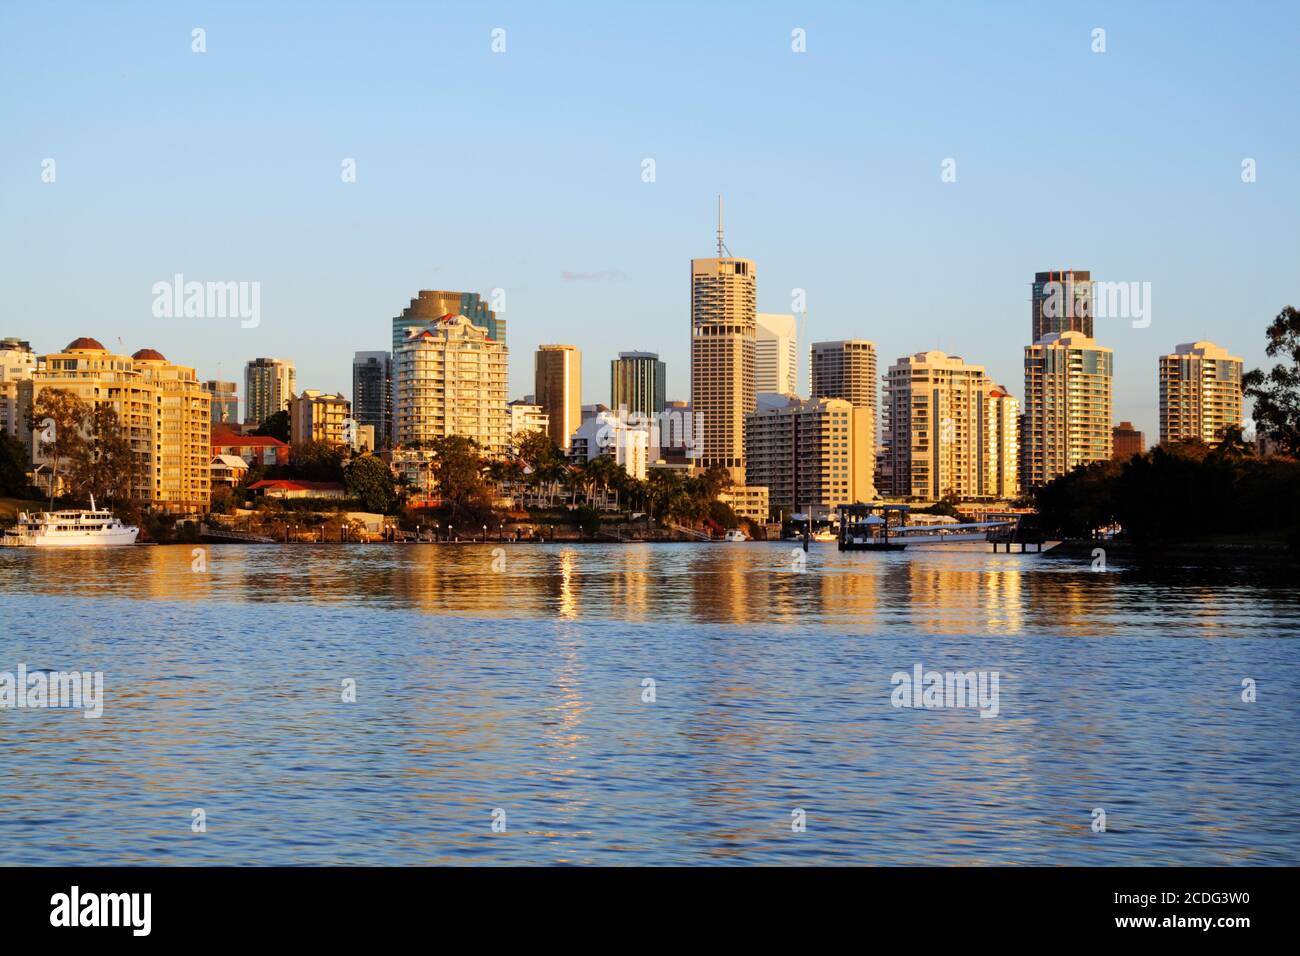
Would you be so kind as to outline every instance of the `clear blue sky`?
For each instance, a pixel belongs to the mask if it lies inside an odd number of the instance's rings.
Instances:
[[[1104,279],[1152,282],[1152,326],[1100,321],[1096,338],[1116,350],[1116,415],[1156,432],[1155,356],[1184,341],[1207,337],[1260,365],[1265,326],[1283,305],[1300,302],[1300,88],[1294,63],[1300,13],[1295,3],[496,4],[370,3],[4,4],[0,17],[0,335],[20,335],[47,352],[84,333],[130,350],[149,345],[211,377],[241,380],[244,360],[264,354],[295,359],[300,386],[349,391],[352,351],[387,348],[390,320],[420,288],[506,289],[513,398],[532,391],[532,351],[539,342],[573,342],[584,351],[584,401],[608,401],[608,362],[619,349],[658,350],[667,362],[670,395],[688,396],[688,259],[712,254],[716,193],[725,193],[730,250],[757,261],[760,311],[790,311],[790,289],[807,289],[806,341],[856,336],[876,341],[883,369],[901,354],[937,347],[982,364],[1020,397],[1032,272],[1067,265]],[[242,330],[234,320],[153,318],[151,285],[180,272],[188,279],[260,281],[262,325]],[[957,183],[940,183],[940,162],[957,159]],[[1257,160],[1258,182],[1241,183],[1242,158]],[[206,29],[207,53],[191,53],[192,28]],[[341,182],[341,161],[356,158],[358,182]],[[793,28],[807,30],[807,53],[791,52]],[[1105,54],[1091,52],[1093,27],[1107,30]],[[43,159],[56,159],[57,182],[41,183]],[[506,53],[491,53],[491,32],[506,29]],[[641,181],[644,157],[656,160],[657,182]]]

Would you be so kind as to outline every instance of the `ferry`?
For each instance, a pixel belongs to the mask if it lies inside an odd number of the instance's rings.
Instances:
[[[126,525],[109,511],[97,508],[92,495],[90,508],[19,514],[16,527],[0,536],[0,545],[14,547],[102,547],[134,544],[139,532],[139,527]]]

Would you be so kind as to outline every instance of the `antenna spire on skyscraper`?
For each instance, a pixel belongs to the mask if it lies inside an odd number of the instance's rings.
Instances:
[[[721,193],[718,196],[718,215],[717,242],[718,258],[729,258],[731,255],[724,242],[723,217],[723,199]]]

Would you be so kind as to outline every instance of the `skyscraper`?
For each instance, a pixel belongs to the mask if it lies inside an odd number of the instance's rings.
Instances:
[[[1025,347],[1025,408],[1022,422],[1020,479],[1022,490],[1038,486],[1089,462],[1109,459],[1112,455],[1112,400],[1113,350],[1099,345],[1081,331],[1050,333],[1033,345]]]
[[[951,494],[964,499],[996,496],[987,486],[991,451],[986,445],[989,410],[987,400],[994,389],[983,366],[967,364],[962,358],[934,350],[900,358],[888,371],[885,388],[883,431],[886,463],[881,476],[889,476],[890,486],[881,490],[893,496],[935,500]]]
[[[582,421],[581,384],[581,353],[575,346],[559,344],[540,345],[535,356],[535,401],[548,415],[548,433],[556,445],[563,450],[568,451],[571,437]]]
[[[793,314],[756,313],[756,326],[755,392],[796,395],[798,390],[798,354],[796,318]]]
[[[427,328],[412,329],[394,356],[397,413],[394,422],[396,443],[404,445],[455,435],[474,439],[489,456],[505,455],[509,445],[510,416],[506,403],[506,350],[503,344],[488,337],[486,330],[462,316],[450,316]]]
[[[991,383],[985,397],[985,421],[981,444],[983,457],[983,483],[979,490],[980,496],[1003,500],[1015,499],[1019,493],[1019,442],[1020,412],[1019,403],[1003,386]]]
[[[1045,335],[1069,331],[1081,332],[1090,339],[1093,335],[1092,283],[1089,271],[1071,270],[1036,272],[1032,288],[1032,311],[1031,342],[1038,343]]]
[[[211,420],[213,424],[235,425],[240,421],[238,413],[238,406],[237,383],[233,382],[217,380],[208,380],[203,382],[202,387],[211,395]]]
[[[617,359],[611,361],[611,409],[616,412],[621,408],[626,408],[628,412],[648,416],[656,415],[664,410],[666,383],[666,366],[656,353],[642,352],[621,352]]]
[[[376,441],[381,445],[391,443],[392,437],[391,415],[393,406],[392,393],[392,365],[390,353],[383,351],[359,351],[354,354],[352,369],[352,416],[360,426],[371,425],[374,429]]]
[[[1199,341],[1178,345],[1173,353],[1161,356],[1159,361],[1160,413],[1160,442],[1184,439],[1199,439],[1209,444],[1218,443],[1227,427],[1241,427],[1243,418],[1243,399],[1241,387],[1243,361],[1212,342]]]
[[[296,369],[291,361],[273,358],[256,358],[246,363],[245,376],[245,424],[259,426],[275,413],[287,409],[296,389]]]
[[[486,330],[487,337],[504,345],[506,341],[506,324],[479,294],[474,292],[435,290],[420,290],[403,312],[392,320],[392,351],[393,355],[405,340],[407,331],[413,327],[428,328],[446,316],[464,316],[473,324]]]
[[[815,342],[811,347],[810,393],[813,398],[833,397],[845,399],[856,407],[870,409],[874,421],[877,413],[878,398],[877,360],[874,343],[864,340],[852,339],[837,341]]]
[[[724,244],[720,202],[717,240],[718,258],[691,260],[691,407],[703,425],[703,436],[698,448],[696,463],[704,467],[718,465],[727,468],[735,482],[744,482],[744,433],[746,416],[755,409],[756,317],[756,270],[753,261],[732,257]]]

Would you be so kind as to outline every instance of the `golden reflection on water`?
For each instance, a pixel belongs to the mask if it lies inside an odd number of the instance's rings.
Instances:
[[[807,557],[789,543],[734,545],[504,545],[397,545],[144,546],[125,549],[0,550],[0,579],[6,588],[79,597],[119,597],[145,600],[298,603],[413,608],[430,613],[511,618],[534,616],[647,623],[673,618],[739,626],[799,626],[818,623],[864,632],[897,627],[944,635],[979,633],[1018,634],[1031,630],[1105,635],[1122,626],[1129,607],[1121,577],[1037,555],[993,554],[976,549],[889,554],[842,554],[831,545],[815,545]],[[1211,633],[1224,627],[1225,606],[1244,600],[1226,587],[1179,587],[1175,610],[1148,587],[1136,594],[1145,611]]]

